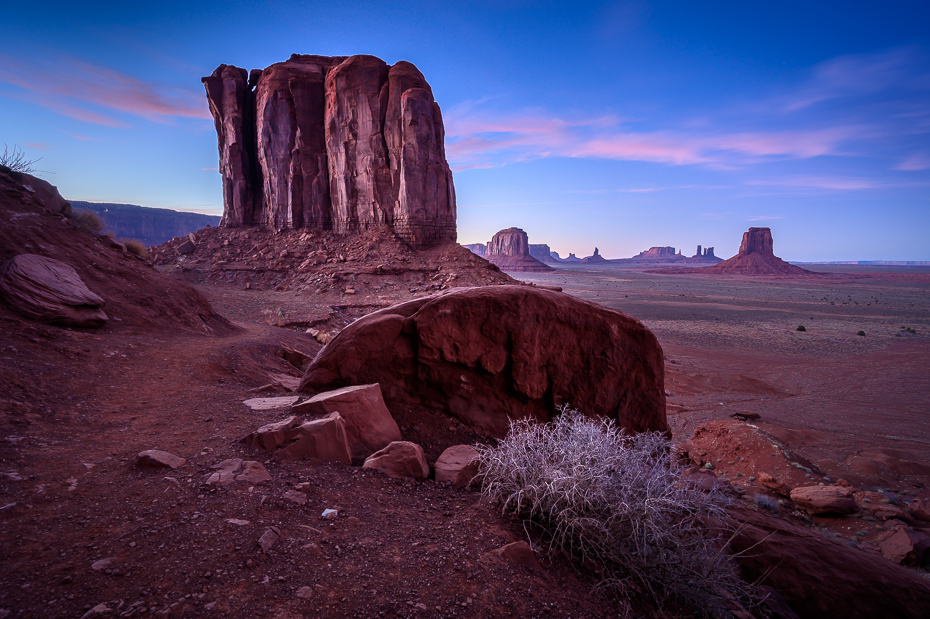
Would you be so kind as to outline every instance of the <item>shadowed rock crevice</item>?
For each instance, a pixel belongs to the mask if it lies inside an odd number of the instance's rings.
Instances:
[[[443,124],[440,109],[424,76],[410,63],[401,61],[392,66],[373,56],[331,57],[294,54],[289,60],[246,74],[245,70],[223,64],[203,80],[216,127],[224,192],[224,227],[263,225],[277,231],[292,228],[331,230],[345,234],[386,226],[413,248],[429,247],[456,238],[456,209],[452,174],[445,157]]]

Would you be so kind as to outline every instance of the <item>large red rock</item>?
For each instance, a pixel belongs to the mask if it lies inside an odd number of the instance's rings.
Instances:
[[[520,228],[512,227],[497,232],[487,246],[485,257],[502,270],[506,271],[529,272],[546,272],[555,270],[530,254],[530,247],[527,233]]]
[[[288,60],[251,73],[247,80],[245,70],[222,65],[204,81],[216,125],[224,190],[224,226],[263,225],[273,229],[310,228],[349,233],[385,226],[413,248],[426,248],[456,237],[456,210],[452,174],[445,157],[443,124],[440,110],[424,77],[411,63],[401,61],[391,67],[374,56],[328,57],[295,54]]]
[[[328,229],[332,228],[326,143],[324,130],[325,94],[324,84],[326,72],[345,58],[293,55],[288,61],[272,65],[261,72],[255,92],[257,156],[263,174],[262,213],[261,223],[275,230],[306,227]]]
[[[345,464],[351,464],[351,456],[346,433],[344,419],[337,413],[333,413],[323,418],[307,422],[289,431],[289,438],[293,442],[274,452],[274,458],[280,460],[306,459],[318,462],[339,462]]]
[[[345,422],[346,433],[353,458],[363,458],[385,447],[392,442],[401,440],[401,434],[398,426],[384,402],[379,384],[369,384],[346,387],[318,394],[309,400],[293,407],[292,412],[299,415],[323,415],[338,412]]]
[[[0,295],[12,309],[29,318],[49,323],[75,327],[98,328],[106,324],[108,319],[101,307],[105,304],[102,298],[88,289],[73,267],[58,260],[33,254],[20,254],[0,266]]]
[[[261,203],[260,186],[254,140],[254,95],[250,87],[248,76],[244,69],[227,65],[220,65],[211,76],[202,78],[211,112],[214,118],[218,141],[219,159],[219,170],[223,180],[224,211],[222,225],[233,227],[254,223],[256,211]]]
[[[692,269],[691,272],[745,275],[814,275],[812,272],[788,263],[774,255],[772,235],[770,228],[757,228],[751,227],[743,236],[739,252],[736,256],[712,266]]]
[[[268,424],[249,434],[239,441],[251,448],[261,449],[272,452],[293,439],[296,434],[295,429],[301,425],[301,420],[296,416],[291,416],[286,419]]]
[[[426,461],[422,447],[414,443],[405,441],[397,441],[391,443],[383,449],[373,454],[364,461],[363,468],[379,470],[391,477],[402,479],[406,478],[421,481],[425,480],[429,474],[429,466]]]
[[[844,515],[854,513],[858,509],[851,490],[840,486],[805,486],[793,488],[790,492],[790,498],[804,510],[813,515],[827,514],[838,515]]]
[[[907,565],[920,565],[930,558],[930,536],[922,533],[905,528],[900,528],[892,535],[881,542],[880,547],[884,557],[896,563]]]
[[[779,518],[743,508],[730,508],[734,531],[729,547],[740,567],[746,581],[770,586],[783,596],[793,611],[801,617],[820,618],[869,619],[875,617],[924,618],[930,606],[930,583],[916,573],[895,564],[876,553],[866,552],[826,538],[818,532],[814,532]]]
[[[349,385],[379,383],[389,409],[397,405],[418,405],[454,415],[464,423],[503,437],[512,418],[550,419],[555,407],[566,403],[588,415],[613,418],[627,431],[666,430],[663,351],[654,335],[639,321],[622,313],[557,292],[524,286],[496,286],[479,288],[458,289],[401,304],[370,314],[349,325],[322,349],[301,380],[299,391],[317,393]]]

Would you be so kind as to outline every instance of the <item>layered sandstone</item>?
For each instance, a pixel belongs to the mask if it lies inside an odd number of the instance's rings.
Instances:
[[[224,194],[223,227],[262,225],[277,231],[298,227],[352,233],[386,226],[414,249],[433,246],[456,237],[456,209],[452,174],[445,157],[443,117],[427,82],[414,65],[401,61],[392,66],[373,56],[329,57],[294,54],[289,60],[247,74],[244,69],[223,65],[203,80],[216,126]]]
[[[530,247],[527,233],[519,228],[513,227],[497,232],[486,247],[486,258],[502,270],[507,271],[530,272],[545,272],[555,270],[530,255]]]

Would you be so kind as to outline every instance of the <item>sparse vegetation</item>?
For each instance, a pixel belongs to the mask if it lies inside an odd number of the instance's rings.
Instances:
[[[865,336],[866,334],[863,330],[859,330],[857,333],[857,336]]]
[[[796,329],[796,331],[802,332],[806,332],[807,331],[805,326],[803,325],[799,325]]]
[[[777,514],[779,510],[779,505],[777,500],[767,495],[756,493],[754,499],[755,503],[760,507],[774,514]]]
[[[660,607],[669,597],[709,615],[726,614],[735,597],[750,598],[750,587],[741,581],[733,560],[720,549],[727,544],[721,533],[707,529],[708,521],[725,522],[725,498],[717,489],[706,494],[687,481],[672,454],[670,441],[661,433],[626,434],[610,421],[594,422],[565,407],[549,425],[524,421],[512,423],[508,436],[495,447],[479,446],[483,493],[504,509],[541,529],[551,551],[562,552],[593,568],[604,577],[598,588],[627,600],[647,593]]]
[[[34,165],[41,159],[31,160],[27,159],[25,153],[18,145],[14,145],[11,151],[5,142],[4,149],[2,154],[0,154],[0,170],[7,172],[12,172],[30,174],[36,171]]]
[[[85,209],[78,209],[73,212],[71,218],[72,222],[78,227],[86,231],[100,234],[104,229],[105,225],[101,217],[91,210]]]
[[[129,252],[143,258],[147,258],[148,254],[148,249],[142,242],[136,239],[120,239],[120,240]]]

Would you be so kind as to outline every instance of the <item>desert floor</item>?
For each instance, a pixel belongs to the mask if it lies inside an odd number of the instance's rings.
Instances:
[[[735,411],[761,414],[758,426],[793,447],[827,474],[859,485],[922,488],[930,483],[930,269],[906,267],[812,266],[821,276],[802,278],[742,278],[731,276],[663,275],[660,270],[606,265],[560,267],[555,273],[514,275],[525,282],[562,287],[565,292],[636,316],[655,332],[665,352],[669,418],[677,440],[684,441],[702,422],[729,418]]]
[[[616,616],[616,605],[590,594],[597,575],[541,554],[542,573],[501,560],[491,551],[526,535],[522,527],[483,502],[479,494],[436,485],[403,483],[354,467],[271,461],[237,442],[246,433],[285,414],[286,410],[252,411],[241,402],[280,375],[300,376],[300,371],[277,356],[283,343],[313,355],[321,346],[302,329],[272,326],[282,314],[305,311],[334,326],[374,308],[373,299],[352,298],[352,305],[310,307],[312,295],[197,284],[218,311],[238,323],[238,331],[220,336],[109,327],[99,332],[43,326],[0,310],[0,366],[5,382],[0,455],[0,617],[79,617],[105,607],[107,616],[337,617]],[[518,277],[628,312],[653,328],[665,350],[670,421],[677,441],[685,442],[700,425],[741,411],[760,414],[756,426],[798,452],[822,474],[927,499],[930,490],[930,275],[925,271],[860,269],[804,279],[746,280],[658,274],[607,265],[558,269],[556,273]],[[446,419],[438,425],[400,417],[403,438],[421,443],[433,460],[443,444],[473,442],[482,438]],[[271,482],[206,486],[212,466],[229,458],[261,461],[271,474]],[[159,448],[188,459],[179,470],[141,470],[133,465],[136,453]],[[718,473],[745,484],[754,467],[767,466],[763,458],[726,461],[716,458]],[[261,553],[257,540],[273,526],[281,537],[267,553]],[[326,507],[341,511],[335,522],[319,520]],[[884,527],[872,519],[866,541]],[[306,494],[306,503],[292,501],[295,490]],[[836,532],[853,542],[853,530]]]

